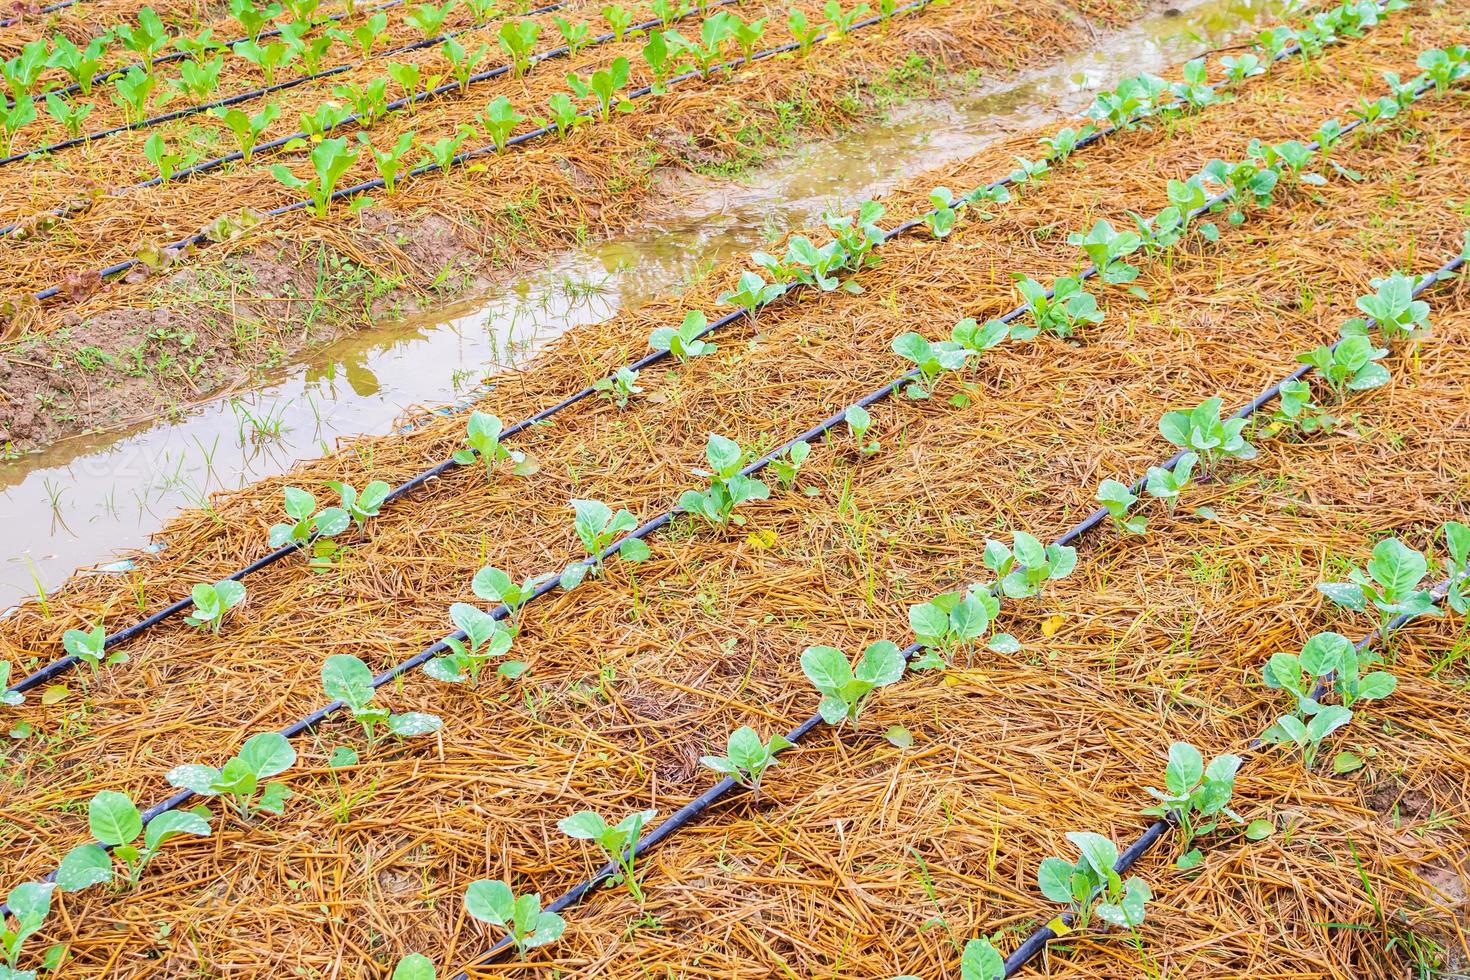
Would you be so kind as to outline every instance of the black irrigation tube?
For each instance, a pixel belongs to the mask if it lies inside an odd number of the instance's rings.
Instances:
[[[79,0],[59,0],[61,1],[40,8],[35,14],[45,14],[54,12],[74,5]],[[30,14],[16,14],[0,20],[0,28],[10,27],[23,21]]]
[[[1120,875],[1130,870],[1174,825],[1169,819],[1161,818],[1150,825],[1138,839],[1120,854],[1114,869]],[[1051,942],[1062,935],[1047,924],[1034,932],[1005,961],[1005,977],[1011,977],[1039,954]],[[1247,419],[1280,395],[1282,385],[1300,380],[1314,369],[1305,364],[1262,392],[1232,417]],[[1412,290],[1411,297],[1416,298],[1433,285],[1453,276],[1466,262],[1464,255],[1459,254],[1428,275]],[[1090,527],[1094,527],[1108,516],[1105,508],[1089,516]],[[1358,650],[1363,650],[1381,631],[1373,630],[1355,645]],[[1411,617],[1402,615],[1390,621],[1388,630],[1392,631],[1404,625]],[[1073,918],[1072,913],[1064,913],[1053,920],[1069,926]],[[1449,586],[1448,578],[1433,590],[1437,593]],[[1250,744],[1250,752],[1258,749],[1261,741],[1257,739]],[[1172,458],[1169,468],[1178,462],[1182,452]],[[1320,683],[1313,695],[1320,695],[1325,689]],[[1369,329],[1377,323],[1374,319],[1367,318]],[[1084,534],[1081,523],[1073,530]],[[1133,489],[1136,493],[1140,487],[1136,483]]]
[[[41,218],[61,219],[91,208],[92,202],[88,201],[33,215],[0,228],[0,238],[6,237],[28,222]],[[171,179],[176,181],[243,159],[243,152],[237,151],[177,171]],[[463,88],[457,81],[387,104],[385,113]],[[386,186],[381,176],[333,191],[327,201],[332,202]],[[552,123],[508,139],[504,147],[508,149],[559,131],[561,125]],[[313,206],[314,201],[303,199],[262,212],[262,218],[276,217]],[[303,131],[274,139],[253,148],[252,154],[268,152],[308,135]],[[129,270],[140,264],[138,259],[132,258],[93,272],[97,278],[104,279]],[[793,44],[722,64],[712,69],[710,73],[796,48]],[[498,152],[493,144],[457,154],[449,162],[449,168],[475,157]],[[183,249],[202,245],[210,239],[208,232],[199,232],[171,244],[167,249]],[[505,64],[468,78],[466,85],[501,76],[512,70],[512,65]],[[563,45],[534,56],[530,62],[536,64],[569,54],[569,47]],[[432,162],[408,171],[398,177],[399,181],[447,168]],[[702,8],[681,14],[679,20],[714,8],[737,4],[742,0],[713,0]],[[160,176],[111,192],[119,194],[157,186],[165,183]],[[62,287],[52,286],[31,295],[32,300],[43,302],[57,295]],[[914,0],[894,13],[930,5],[937,0]],[[628,92],[627,99],[640,98],[653,92],[652,85]],[[628,30],[646,29],[661,24],[661,20],[653,19],[631,26]],[[667,86],[700,75],[696,70],[667,80]],[[328,129],[335,129],[361,120],[361,115],[353,114]],[[595,121],[596,114],[590,111],[576,116],[579,121]],[[589,43],[603,43],[615,36],[607,32]],[[852,27],[867,26],[867,21]]]
[[[307,75],[243,92],[211,102],[193,105],[132,122],[19,152],[0,158],[0,166],[12,164],[40,155],[51,154],[125,132],[148,128],[215,109],[235,106],[315,81],[336,76],[374,61],[427,48],[486,27],[509,15],[498,15],[483,23],[466,27],[374,54],[370,58],[342,64]],[[530,17],[562,10],[567,4],[555,2],[514,16]],[[50,216],[63,216],[71,211],[59,210],[50,212]],[[121,188],[108,194],[122,193],[132,188]],[[0,228],[0,235],[7,233]]]
[[[139,621],[105,637],[103,648],[108,649],[125,642],[161,623],[192,608],[192,599],[185,597]],[[507,427],[502,433],[501,440],[510,439],[597,393],[595,385],[589,385],[528,417]],[[81,661],[76,656],[68,654],[45,665],[14,684],[7,691],[15,693],[26,693],[75,667]],[[385,499],[384,504],[392,503],[429,482],[463,465],[449,458],[420,473],[392,490]],[[287,558],[305,546],[289,545],[274,550],[230,574],[225,579],[236,581]],[[702,338],[752,315],[744,309],[739,309],[713,320],[697,336]],[[621,369],[638,371],[669,358],[669,351],[654,351],[603,376],[610,379]],[[878,245],[884,244],[925,224],[922,217],[903,222],[885,233]],[[1119,130],[1110,126],[1093,132],[1077,141],[1073,152],[1115,135]],[[799,294],[805,286],[797,282],[761,309]],[[991,190],[1009,186],[1016,182],[1007,175],[985,186]],[[1277,61],[1290,56],[1294,50],[1289,49],[1278,55]]]
[[[326,24],[336,23],[359,14],[367,15],[403,5],[406,0],[387,0],[380,5],[356,11],[350,14],[345,11],[327,17],[313,23],[313,28]],[[94,87],[117,75],[125,74],[134,68],[145,68],[145,62],[135,61],[97,73],[90,81]],[[31,96],[32,102],[38,102],[53,94],[63,96],[73,94],[81,90],[80,83],[72,83],[65,86],[36,93]],[[279,27],[252,35],[243,36],[219,43],[224,49],[245,41],[276,37],[283,33]],[[155,66],[184,60],[192,55],[188,52],[174,51],[152,58],[146,66]]]
[[[642,838],[631,848],[631,857],[637,858],[705,813],[712,805],[741,786],[733,777],[726,777],[679,809]],[[580,902],[586,895],[622,870],[616,862],[610,862],[554,900],[545,910],[559,913]],[[810,442],[845,422],[845,409],[742,469],[741,474],[751,475],[799,442]],[[1305,364],[1260,393],[1232,417],[1249,418],[1280,395],[1281,385],[1302,378],[1314,368]],[[1140,858],[1171,826],[1162,820],[1149,827],[1143,836],[1121,855],[1117,868],[1120,874]],[[1067,546],[1101,525],[1110,516],[1107,508],[1098,508],[1051,542],[1058,546]],[[1030,938],[1011,958],[1021,957],[1013,968],[1007,959],[1006,977],[1057,936],[1046,926]],[[921,375],[916,367],[851,404],[864,408],[896,392],[903,384]],[[485,965],[513,947],[514,939],[505,936],[454,976],[453,980],[468,980],[468,967]],[[1458,256],[1424,279],[1412,293],[1415,297],[1465,264],[1463,256]],[[792,746],[826,722],[818,711],[785,735]],[[667,524],[680,511],[676,508],[629,534],[629,538]],[[1181,449],[1159,464],[1159,468],[1173,471],[1187,451]],[[924,649],[923,644],[916,641],[899,651],[906,663]],[[996,319],[1008,324],[1030,307],[1023,305]],[[1130,492],[1141,493],[1146,482],[1146,475],[1133,482]],[[621,540],[602,554],[601,558],[611,557],[621,545]],[[1193,218],[1207,211],[1211,204],[1191,212]]]

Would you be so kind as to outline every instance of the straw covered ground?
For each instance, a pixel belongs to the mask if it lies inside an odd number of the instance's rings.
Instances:
[[[470,692],[413,674],[379,694],[397,710],[432,710],[446,720],[437,737],[370,749],[339,719],[300,742],[286,813],[248,826],[221,816],[210,839],[166,847],[135,892],[68,895],[37,945],[68,943],[71,976],[381,977],[410,949],[457,970],[497,938],[462,911],[467,883],[493,877],[550,899],[601,863],[554,825],[574,810],[671,812],[714,781],[697,761],[741,723],[770,735],[803,720],[818,703],[796,662],[804,646],[907,642],[906,606],[984,577],[982,545],[1021,528],[1050,539],[1089,510],[1101,479],[1132,480],[1172,451],[1156,432],[1160,414],[1219,394],[1231,410],[1295,367],[1294,353],[1331,340],[1370,281],[1394,268],[1426,272],[1459,250],[1465,218],[1454,177],[1470,157],[1470,100],[1432,96],[1382,136],[1345,140],[1333,159],[1359,177],[1285,188],[1215,244],[1140,263],[1149,300],[1099,285],[1106,320],[1079,339],[1005,345],[924,402],[898,398],[872,409],[879,452],[861,456],[843,431],[816,446],[793,488],[743,510],[747,525],[717,532],[683,519],[651,538],[652,556],[525,607],[514,652],[528,673]],[[1459,351],[1470,338],[1470,294],[1461,281],[1431,290],[1433,333],[1390,359],[1393,382],[1354,399],[1334,434],[1261,441],[1258,460],[1230,464],[1138,539],[1103,530],[1080,543],[1078,572],[1032,601],[1005,604],[999,624],[1022,642],[1018,654],[979,653],[879,692],[855,731],[818,730],[769,775],[758,802],[737,794],[644,860],[642,908],[622,890],[598,893],[572,912],[561,942],[476,976],[956,977],[963,939],[995,932],[1004,951],[1057,912],[1036,890],[1035,867],[1077,829],[1132,840],[1172,740],[1239,753],[1284,707],[1258,680],[1264,659],[1326,628],[1360,636],[1367,624],[1325,606],[1313,584],[1339,578],[1386,534],[1430,552],[1438,523],[1466,515],[1470,390]],[[1211,157],[1241,158],[1250,139],[1299,139],[1381,89],[1380,71],[1410,73],[1419,50],[1467,40],[1463,17],[1429,6],[1305,65],[1293,61],[1242,87],[1238,101],[1107,141],[942,242],[912,235],[885,246],[860,295],[804,295],[718,337],[719,351],[675,370],[647,372],[630,408],[584,402],[520,444],[541,466],[531,477],[458,470],[385,512],[326,575],[285,563],[248,580],[251,595],[216,638],[168,624],[129,645],[130,662],[16,710],[36,735],[11,747],[0,802],[5,884],[41,875],[85,835],[84,801],[106,787],[152,802],[173,764],[222,761],[248,734],[283,725],[323,701],[316,676],[323,656],[350,652],[383,669],[447,632],[446,610],[485,562],[527,577],[578,557],[568,499],[596,497],[648,519],[691,484],[710,430],[764,450],[904,370],[887,345],[907,328],[936,338],[961,316],[994,317],[1015,304],[1012,271],[1047,281],[1078,267],[1066,232],[1164,206],[1164,179],[1192,175]],[[1056,977],[1405,977],[1466,962],[1470,733],[1463,623],[1453,619],[1407,627],[1390,652],[1401,686],[1336,739],[1366,764],[1342,778],[1273,750],[1251,758],[1238,783],[1235,809],[1276,829],[1252,844],[1233,827],[1207,839],[1201,868],[1179,872],[1166,845],[1137,866],[1157,895],[1136,944],[1096,930],[1069,938],[1031,968]],[[170,523],[168,551],[126,579],[88,579],[2,623],[0,654],[13,662],[53,656],[62,629],[99,620],[113,628],[259,553],[285,484],[401,479],[449,453],[463,436],[459,417],[434,419],[412,436],[365,440]],[[516,420],[642,350],[649,330],[713,302],[740,270],[722,267],[685,295],[571,334],[487,396],[481,408]],[[1008,171],[1032,133],[901,190],[886,201],[891,219],[922,211],[930,186],[972,187]],[[359,767],[330,771],[325,759],[341,743],[363,750]],[[895,724],[913,735],[906,749],[882,737]]]
[[[401,314],[470,286],[482,285],[551,250],[619,233],[659,211],[663,176],[678,172],[723,173],[812,136],[831,133],[896,99],[930,93],[938,80],[961,70],[1002,78],[1045,64],[1140,10],[1134,1],[1018,3],[1013,0],[941,3],[817,47],[805,58],[783,57],[638,102],[638,111],[584,126],[566,139],[541,139],[443,175],[405,181],[354,220],[339,209],[322,220],[295,211],[156,273],[95,289],[87,273],[150,246],[162,246],[244,208],[258,212],[299,198],[267,173],[273,158],[307,174],[304,151],[238,164],[159,187],[96,199],[87,210],[28,240],[8,241],[0,254],[0,296],[20,297],[56,283],[68,284],[59,302],[40,307],[22,301],[6,336],[32,335],[8,346],[9,373],[0,377],[0,434],[15,452],[35,448],[77,432],[111,427],[185,403],[378,317]],[[507,95],[522,114],[536,116],[570,69],[585,75],[623,55],[634,64],[632,85],[645,83],[640,40],[631,38],[544,63],[521,79],[502,77],[381,121],[369,135],[383,149],[412,129],[421,145],[456,133],[498,95]],[[146,137],[143,131],[25,166],[0,168],[1,222],[71,198],[94,166],[130,182],[147,164],[125,147]],[[785,42],[786,6],[739,2],[727,8],[748,20],[769,15],[768,44]],[[287,131],[341,79],[293,91],[280,119]],[[194,116],[177,124],[202,140],[210,153],[223,151],[221,124]],[[375,176],[365,153],[341,185]],[[557,36],[545,14],[540,50]],[[697,35],[698,14],[679,26]],[[806,5],[818,23],[821,4]],[[595,4],[578,12],[596,20]],[[465,148],[488,142],[476,135]]]

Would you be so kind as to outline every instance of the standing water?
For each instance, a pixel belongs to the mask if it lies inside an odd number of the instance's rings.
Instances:
[[[825,211],[846,209],[912,175],[972,154],[1007,133],[1079,114],[1097,92],[1128,74],[1156,70],[1279,20],[1292,4],[1283,0],[1205,0],[1140,22],[1068,61],[977,94],[915,104],[831,142],[812,144],[737,186],[700,189],[679,213],[621,239],[573,252],[501,290],[414,319],[366,330],[315,352],[263,388],[206,403],[184,418],[60,443],[43,452],[0,464],[0,512],[13,555],[0,564],[0,606],[58,587],[75,569],[148,544],[151,533],[181,508],[206,504],[208,494],[286,471],[294,460],[327,453],[339,438],[386,432],[413,406],[446,404],[467,394],[485,374],[522,364],[539,346],[572,327],[602,320],[680,287],[716,264],[761,247],[787,230],[817,223]]]

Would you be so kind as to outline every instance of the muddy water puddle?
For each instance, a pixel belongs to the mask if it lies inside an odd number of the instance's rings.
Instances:
[[[415,407],[452,405],[469,397],[486,374],[521,366],[545,343],[575,326],[594,323],[701,278],[712,266],[766,245],[790,228],[812,225],[827,211],[846,209],[916,174],[972,154],[1007,133],[1079,114],[1096,92],[1126,74],[1155,70],[1280,20],[1291,5],[1280,0],[1207,0],[1146,19],[1128,30],[1103,38],[1095,48],[1002,86],[982,83],[973,94],[909,104],[836,140],[809,145],[734,185],[679,181],[677,212],[629,236],[566,254],[511,285],[420,317],[358,333],[285,368],[268,385],[194,406],[183,418],[147,424],[128,431],[68,440],[40,453],[0,464],[0,519],[5,545],[0,563],[0,607],[59,586],[76,568],[107,562],[117,553],[149,545],[151,534],[181,508],[206,505],[209,494],[282,472],[298,459],[322,455],[343,437],[389,432]]]

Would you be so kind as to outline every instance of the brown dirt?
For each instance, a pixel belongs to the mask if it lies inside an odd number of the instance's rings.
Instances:
[[[279,975],[282,962],[319,976],[380,977],[409,949],[455,970],[495,937],[461,912],[465,885],[489,876],[550,897],[596,866],[594,857],[554,828],[574,809],[671,811],[711,784],[686,761],[739,724],[783,731],[816,705],[796,658],[812,642],[854,651],[878,637],[906,640],[905,607],[942,588],[983,578],[982,541],[1022,527],[1048,538],[1087,510],[1102,477],[1132,478],[1169,451],[1154,430],[1160,413],[1218,393],[1233,407],[1294,367],[1293,353],[1332,338],[1370,279],[1394,267],[1424,270],[1458,249],[1464,219],[1445,195],[1470,153],[1470,99],[1437,99],[1385,136],[1344,144],[1335,157],[1363,179],[1289,189],[1218,243],[1140,265],[1149,302],[1098,287],[1107,320],[1077,340],[1005,346],[927,401],[892,400],[873,409],[879,454],[859,457],[844,433],[816,446],[796,490],[745,510],[746,527],[712,532],[683,520],[652,538],[653,557],[526,608],[515,654],[532,666],[521,682],[470,692],[412,676],[383,690],[384,702],[443,714],[441,737],[364,752],[362,767],[334,777],[322,765],[332,745],[361,739],[339,720],[302,742],[287,814],[165,849],[137,893],[69,895],[38,944],[68,942],[73,976]],[[1470,337],[1470,293],[1462,281],[1432,293],[1432,336],[1391,358],[1394,382],[1354,400],[1338,433],[1301,440],[1260,439],[1262,455],[1195,489],[1174,518],[1153,507],[1146,539],[1099,534],[1081,545],[1078,572],[1029,603],[1007,603],[1000,625],[1024,644],[1014,657],[975,652],[948,672],[914,675],[875,698],[857,731],[819,732],[769,777],[759,811],[736,797],[646,858],[641,910],[621,890],[593,894],[557,945],[477,976],[956,977],[959,939],[999,931],[1003,949],[1056,911],[1034,889],[1035,865],[1076,828],[1132,839],[1171,739],[1238,752],[1282,709],[1257,680],[1263,659],[1325,628],[1357,635],[1363,621],[1324,606],[1314,587],[1391,532],[1426,550],[1438,522],[1466,516],[1470,395],[1461,353]],[[20,711],[38,733],[14,749],[0,795],[6,883],[40,873],[85,834],[77,802],[105,787],[155,800],[169,765],[207,759],[314,704],[320,658],[345,651],[384,667],[446,631],[444,610],[484,561],[526,576],[577,556],[566,500],[591,495],[651,517],[687,485],[710,429],[767,447],[902,370],[887,344],[915,326],[933,338],[962,315],[994,316],[1014,304],[1011,270],[1049,279],[1078,266],[1063,232],[1163,204],[1163,182],[1261,139],[1297,138],[1378,88],[1378,70],[1405,70],[1423,46],[1464,40],[1464,26],[1422,10],[1312,65],[1286,64],[1224,108],[1107,143],[944,242],[905,237],[860,277],[864,294],[812,296],[765,311],[751,334],[724,334],[717,354],[642,380],[659,402],[587,403],[525,441],[542,468],[525,479],[457,471],[382,517],[328,576],[281,565],[250,581],[251,597],[217,638],[164,626],[129,647],[133,662]],[[1464,949],[1455,914],[1422,880],[1433,869],[1464,868],[1470,750],[1463,621],[1451,617],[1406,628],[1392,651],[1401,686],[1340,739],[1370,762],[1356,777],[1309,772],[1282,751],[1260,753],[1240,778],[1235,805],[1246,818],[1274,817],[1277,834],[1248,846],[1231,830],[1208,837],[1201,869],[1177,872],[1165,847],[1138,866],[1157,894],[1137,947],[1095,930],[1050,950],[1043,969],[1053,977],[1400,977],[1416,941]],[[84,622],[118,623],[258,553],[284,484],[404,477],[459,443],[464,419],[445,418],[408,437],[368,439],[170,523],[171,548],[127,581],[88,579],[0,624],[0,648],[9,659],[53,655],[60,630]],[[619,360],[691,303],[706,310],[739,269],[723,268],[689,294],[566,336],[529,371],[504,378],[482,407],[512,420]],[[1007,170],[1031,140],[1015,139],[891,195],[890,215],[915,213],[934,182],[968,188]],[[1369,793],[1390,781],[1434,802],[1395,828],[1377,815]],[[910,728],[915,746],[900,751],[879,735],[894,723]]]

